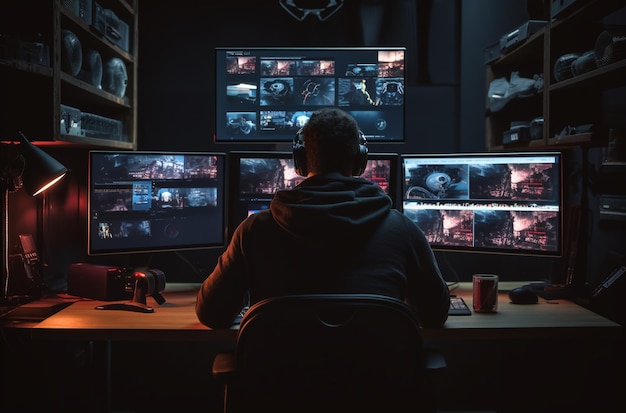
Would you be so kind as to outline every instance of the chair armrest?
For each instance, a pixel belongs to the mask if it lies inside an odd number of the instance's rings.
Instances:
[[[231,380],[235,373],[235,357],[234,353],[229,352],[227,353],[219,353],[215,356],[212,367],[212,371],[213,377],[217,380],[221,382],[227,382]]]

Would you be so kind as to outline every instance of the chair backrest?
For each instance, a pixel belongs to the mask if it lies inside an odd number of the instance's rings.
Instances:
[[[412,309],[399,300],[377,295],[331,294],[316,294],[278,297],[265,300],[252,305],[241,321],[235,355],[236,365],[236,385],[228,388],[226,403],[240,407],[229,411],[288,411],[292,412],[323,411],[419,411],[424,367],[422,342],[418,322]]]

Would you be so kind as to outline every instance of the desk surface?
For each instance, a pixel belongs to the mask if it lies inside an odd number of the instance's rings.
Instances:
[[[79,300],[32,327],[32,338],[46,339],[169,341],[204,341],[232,343],[236,336],[236,328],[229,330],[212,330],[198,322],[194,309],[198,284],[168,284],[163,294],[167,301],[161,307],[149,297],[147,303],[155,308],[154,313],[142,313],[114,310],[95,310],[95,306],[107,303],[94,300]],[[517,305],[510,303],[507,293],[500,293],[497,314],[474,313],[470,316],[450,316],[445,326],[437,329],[423,329],[424,339],[492,339],[595,337],[601,335],[607,336],[621,334],[622,326],[570,301],[539,299],[539,304]],[[471,283],[461,283],[451,292],[464,298],[471,309],[472,302]]]

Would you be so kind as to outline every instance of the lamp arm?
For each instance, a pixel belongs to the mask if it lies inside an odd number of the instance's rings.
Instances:
[[[2,255],[3,259],[2,272],[2,276],[1,280],[2,284],[2,296],[0,300],[4,301],[8,299],[9,275],[9,250],[8,243],[9,231],[8,224],[9,226],[8,213],[8,188],[6,184],[4,175],[0,181],[0,195],[2,203],[2,239],[1,243],[2,245]]]

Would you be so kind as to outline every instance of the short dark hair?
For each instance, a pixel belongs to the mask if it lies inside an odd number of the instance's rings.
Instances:
[[[348,113],[338,108],[322,108],[312,114],[309,120],[302,129],[308,170],[317,173],[325,173],[334,172],[347,173],[351,171],[359,149],[359,126],[355,119]]]

